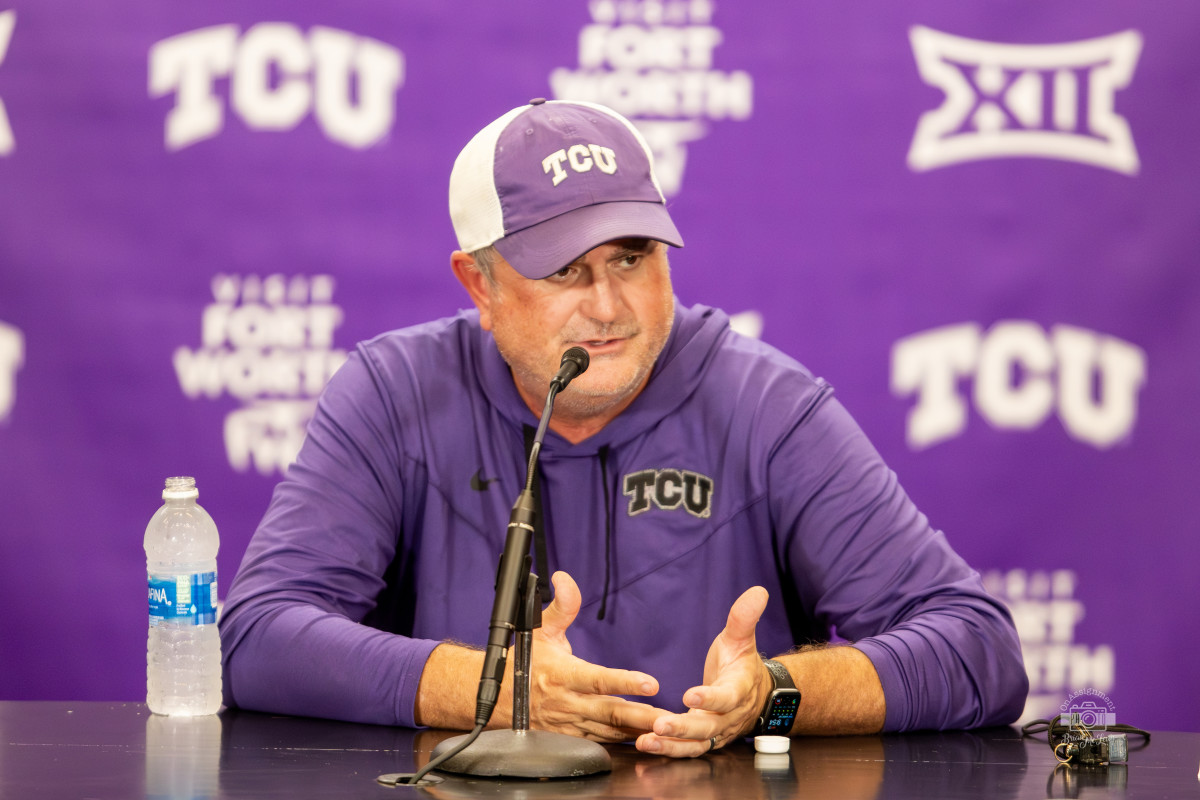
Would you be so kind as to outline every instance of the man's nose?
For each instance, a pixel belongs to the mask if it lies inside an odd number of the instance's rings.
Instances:
[[[591,318],[604,322],[616,321],[623,303],[617,284],[605,272],[599,275],[595,276],[587,291],[582,310]]]

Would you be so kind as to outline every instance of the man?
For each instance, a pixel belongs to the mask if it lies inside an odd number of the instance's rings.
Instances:
[[[562,352],[573,345],[588,349],[591,366],[559,395],[539,464],[543,527],[535,545],[539,575],[553,569],[554,598],[534,639],[531,725],[604,741],[634,740],[643,752],[696,756],[759,730],[769,697],[792,681],[803,694],[791,733],[856,733],[1010,723],[1022,710],[1027,684],[1012,620],[913,505],[826,384],[771,347],[731,332],[726,315],[707,307],[681,308],[673,297],[666,247],[684,244],[665,208],[645,142],[628,121],[597,105],[536,100],[487,125],[460,154],[451,176],[450,205],[459,245],[450,265],[477,308],[456,317],[385,334],[360,345],[323,394],[299,458],[277,490],[232,587],[222,620],[227,705],[389,724],[471,728],[497,563],[512,502],[524,484],[527,449]],[[509,726],[511,695],[500,700],[492,725]],[[824,646],[834,631],[851,646]]]

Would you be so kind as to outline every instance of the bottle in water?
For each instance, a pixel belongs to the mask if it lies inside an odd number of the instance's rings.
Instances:
[[[149,600],[149,628],[147,658],[147,706],[156,714],[193,716],[217,713],[222,701],[220,640],[216,623],[218,531],[213,520],[197,502],[198,492],[193,477],[168,477],[162,496],[165,502],[148,523],[143,541],[147,557]]]

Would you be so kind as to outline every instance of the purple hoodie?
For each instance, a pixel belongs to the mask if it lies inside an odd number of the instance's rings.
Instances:
[[[887,704],[885,731],[1011,723],[1021,713],[1028,686],[1012,619],[914,505],[828,385],[778,350],[732,332],[722,311],[677,306],[674,329],[643,393],[600,433],[574,446],[551,431],[542,447],[540,465],[547,562],[538,571],[566,570],[578,581],[584,604],[567,635],[577,656],[599,665],[645,671],[661,682],[654,706],[683,712],[682,692],[701,682],[705,654],[737,597],[751,585],[764,585],[772,597],[757,629],[758,649],[772,655],[837,634],[868,655],[880,677]],[[359,345],[322,395],[298,459],[278,487],[233,582],[221,621],[226,705],[283,713],[412,726],[417,685],[429,653],[444,639],[481,645],[486,641],[496,569],[512,504],[524,483],[527,430],[536,425],[492,339],[472,312],[383,335]]]

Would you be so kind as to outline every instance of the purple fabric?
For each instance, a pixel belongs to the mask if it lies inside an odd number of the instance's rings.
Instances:
[[[674,331],[644,393],[604,431],[575,446],[550,433],[540,456],[550,568],[571,572],[584,595],[581,613],[567,634],[577,655],[594,663],[647,671],[662,684],[655,705],[681,711],[683,691],[700,682],[705,654],[735,598],[750,585],[764,585],[772,597],[758,630],[759,650],[773,654],[836,634],[855,643],[875,663],[886,694],[888,731],[1010,723],[1022,711],[1027,685],[1012,619],[913,504],[827,385],[772,347],[730,332],[724,313],[699,306],[678,312]],[[222,622],[227,704],[270,711],[410,725],[419,675],[427,654],[442,639],[481,644],[486,637],[495,568],[510,507],[524,479],[524,427],[537,421],[519,397],[490,335],[480,330],[474,311],[450,319],[386,334],[360,345],[323,394],[298,461],[279,486],[230,590]],[[612,573],[605,616],[597,620],[607,561]],[[605,519],[612,521],[612,549],[605,552]]]

